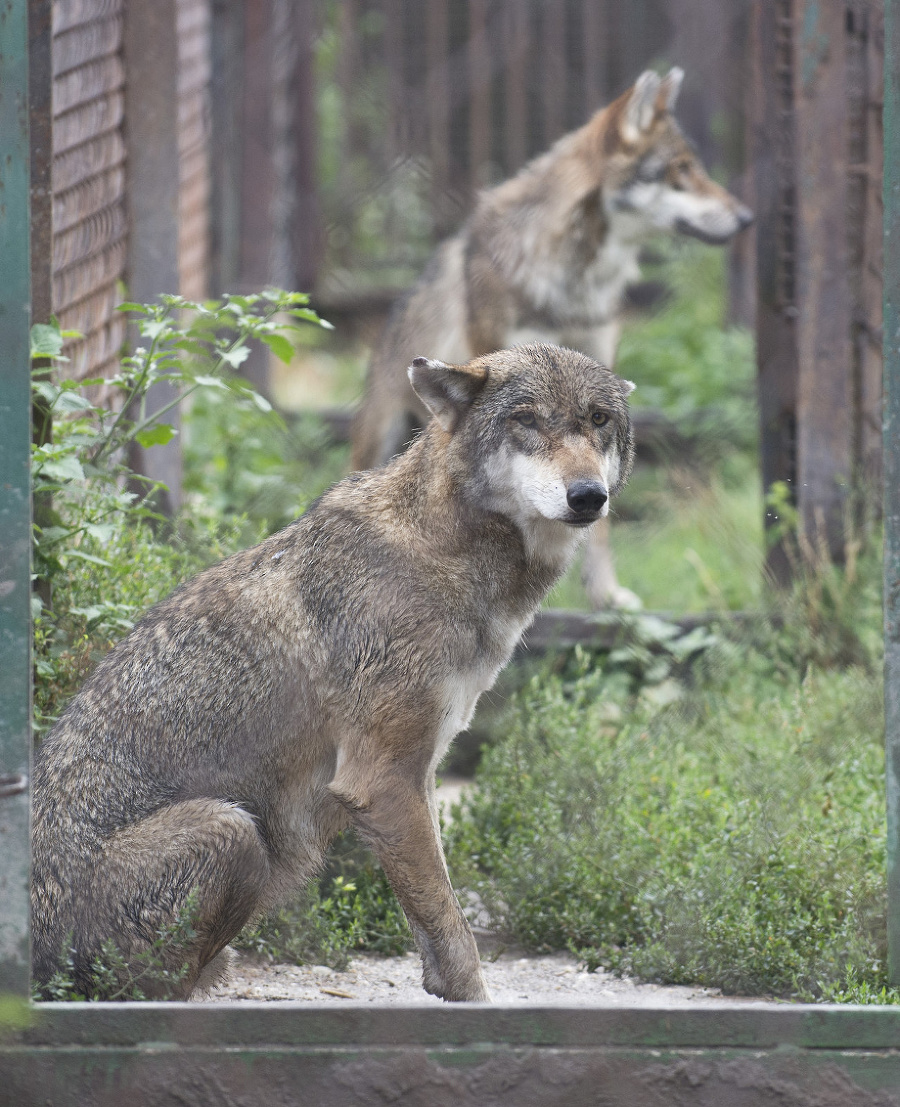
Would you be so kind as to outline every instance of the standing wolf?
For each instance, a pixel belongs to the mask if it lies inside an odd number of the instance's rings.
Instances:
[[[541,601],[629,474],[634,449],[627,407],[629,384],[581,354],[537,343],[483,357],[459,367],[417,357],[408,371],[412,387],[434,419],[410,449],[386,467],[345,478],[284,531],[202,573],[155,607],[101,663],[41,747],[36,768],[33,819],[33,925],[35,978],[45,984],[65,947],[71,949],[76,980],[85,987],[103,939],[111,938],[128,958],[141,953],[194,895],[196,939],[166,954],[174,968],[188,962],[183,994],[215,978],[217,957],[247,921],[296,890],[314,875],[333,836],[352,823],[372,845],[405,911],[422,957],[426,990],[447,1000],[487,1000],[475,943],[449,882],[439,834],[434,788],[436,766],[506,662]]]
[[[679,68],[662,78],[647,70],[631,89],[511,179],[480,194],[473,213],[459,234],[442,244],[411,294],[397,305],[372,356],[363,401],[354,425],[352,463],[359,470],[382,464],[403,449],[428,415],[403,374],[412,355],[424,346],[448,361],[462,361],[539,336],[579,349],[609,365],[614,361],[625,289],[639,277],[638,254],[642,243],[655,232],[679,232],[721,245],[752,220],[752,213],[708,176],[671,114],[684,76]],[[635,600],[616,584],[604,524],[595,529],[584,572],[588,594],[596,607]]]

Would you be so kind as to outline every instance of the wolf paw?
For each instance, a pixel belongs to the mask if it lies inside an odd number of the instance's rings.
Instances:
[[[627,588],[618,584],[599,595],[590,595],[592,607],[596,610],[640,611],[643,607],[643,603],[638,594]]]

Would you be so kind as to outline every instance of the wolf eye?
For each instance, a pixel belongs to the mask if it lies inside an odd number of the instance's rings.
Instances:
[[[529,411],[523,411],[516,414],[514,417],[521,425],[528,427],[534,427],[536,420],[534,413]]]
[[[591,416],[593,424],[596,426],[601,427],[607,424],[609,420],[609,413],[602,411],[595,411]]]

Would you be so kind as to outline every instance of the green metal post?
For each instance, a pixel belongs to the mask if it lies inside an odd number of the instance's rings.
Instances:
[[[888,835],[888,940],[890,981],[900,986],[900,128],[900,22],[897,0],[885,0],[884,129],[884,412],[883,420],[884,474],[884,588],[886,787]]]
[[[31,511],[29,456],[31,436],[29,366],[30,285],[28,49],[27,0],[4,0],[0,9],[0,224],[0,482],[0,992],[29,995],[29,781],[31,737],[30,580]]]

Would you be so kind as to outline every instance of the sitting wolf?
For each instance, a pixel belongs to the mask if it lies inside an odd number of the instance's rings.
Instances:
[[[182,995],[215,979],[223,950],[247,922],[296,891],[315,874],[333,837],[350,824],[372,845],[408,918],[422,958],[426,990],[447,1000],[487,1000],[475,942],[448,880],[438,827],[434,785],[436,766],[510,656],[541,602],[630,473],[634,448],[626,398],[632,386],[580,353],[536,343],[457,366],[417,357],[409,369],[410,384],[433,419],[409,450],[384,468],[348,476],[284,531],[196,576],[149,612],[97,667],[41,747],[35,770],[33,820],[33,942],[35,978],[43,985],[68,950],[78,987],[89,987],[92,963],[108,938],[130,959],[145,950],[192,898],[195,938],[163,954],[172,970],[187,964]]]
[[[473,213],[459,233],[441,245],[417,285],[395,308],[371,358],[363,400],[352,431],[352,465],[359,470],[382,464],[404,448],[428,415],[407,381],[404,372],[413,354],[424,346],[448,361],[463,362],[496,349],[542,337],[576,348],[610,366],[614,361],[626,286],[639,278],[638,256],[641,245],[655,232],[679,232],[721,245],[752,220],[752,212],[709,178],[672,115],[684,73],[675,67],[663,78],[649,70],[621,97],[522,169],[517,176],[480,194]],[[632,606],[637,598],[616,584],[604,523],[595,529],[584,570],[585,585],[594,606]]]

